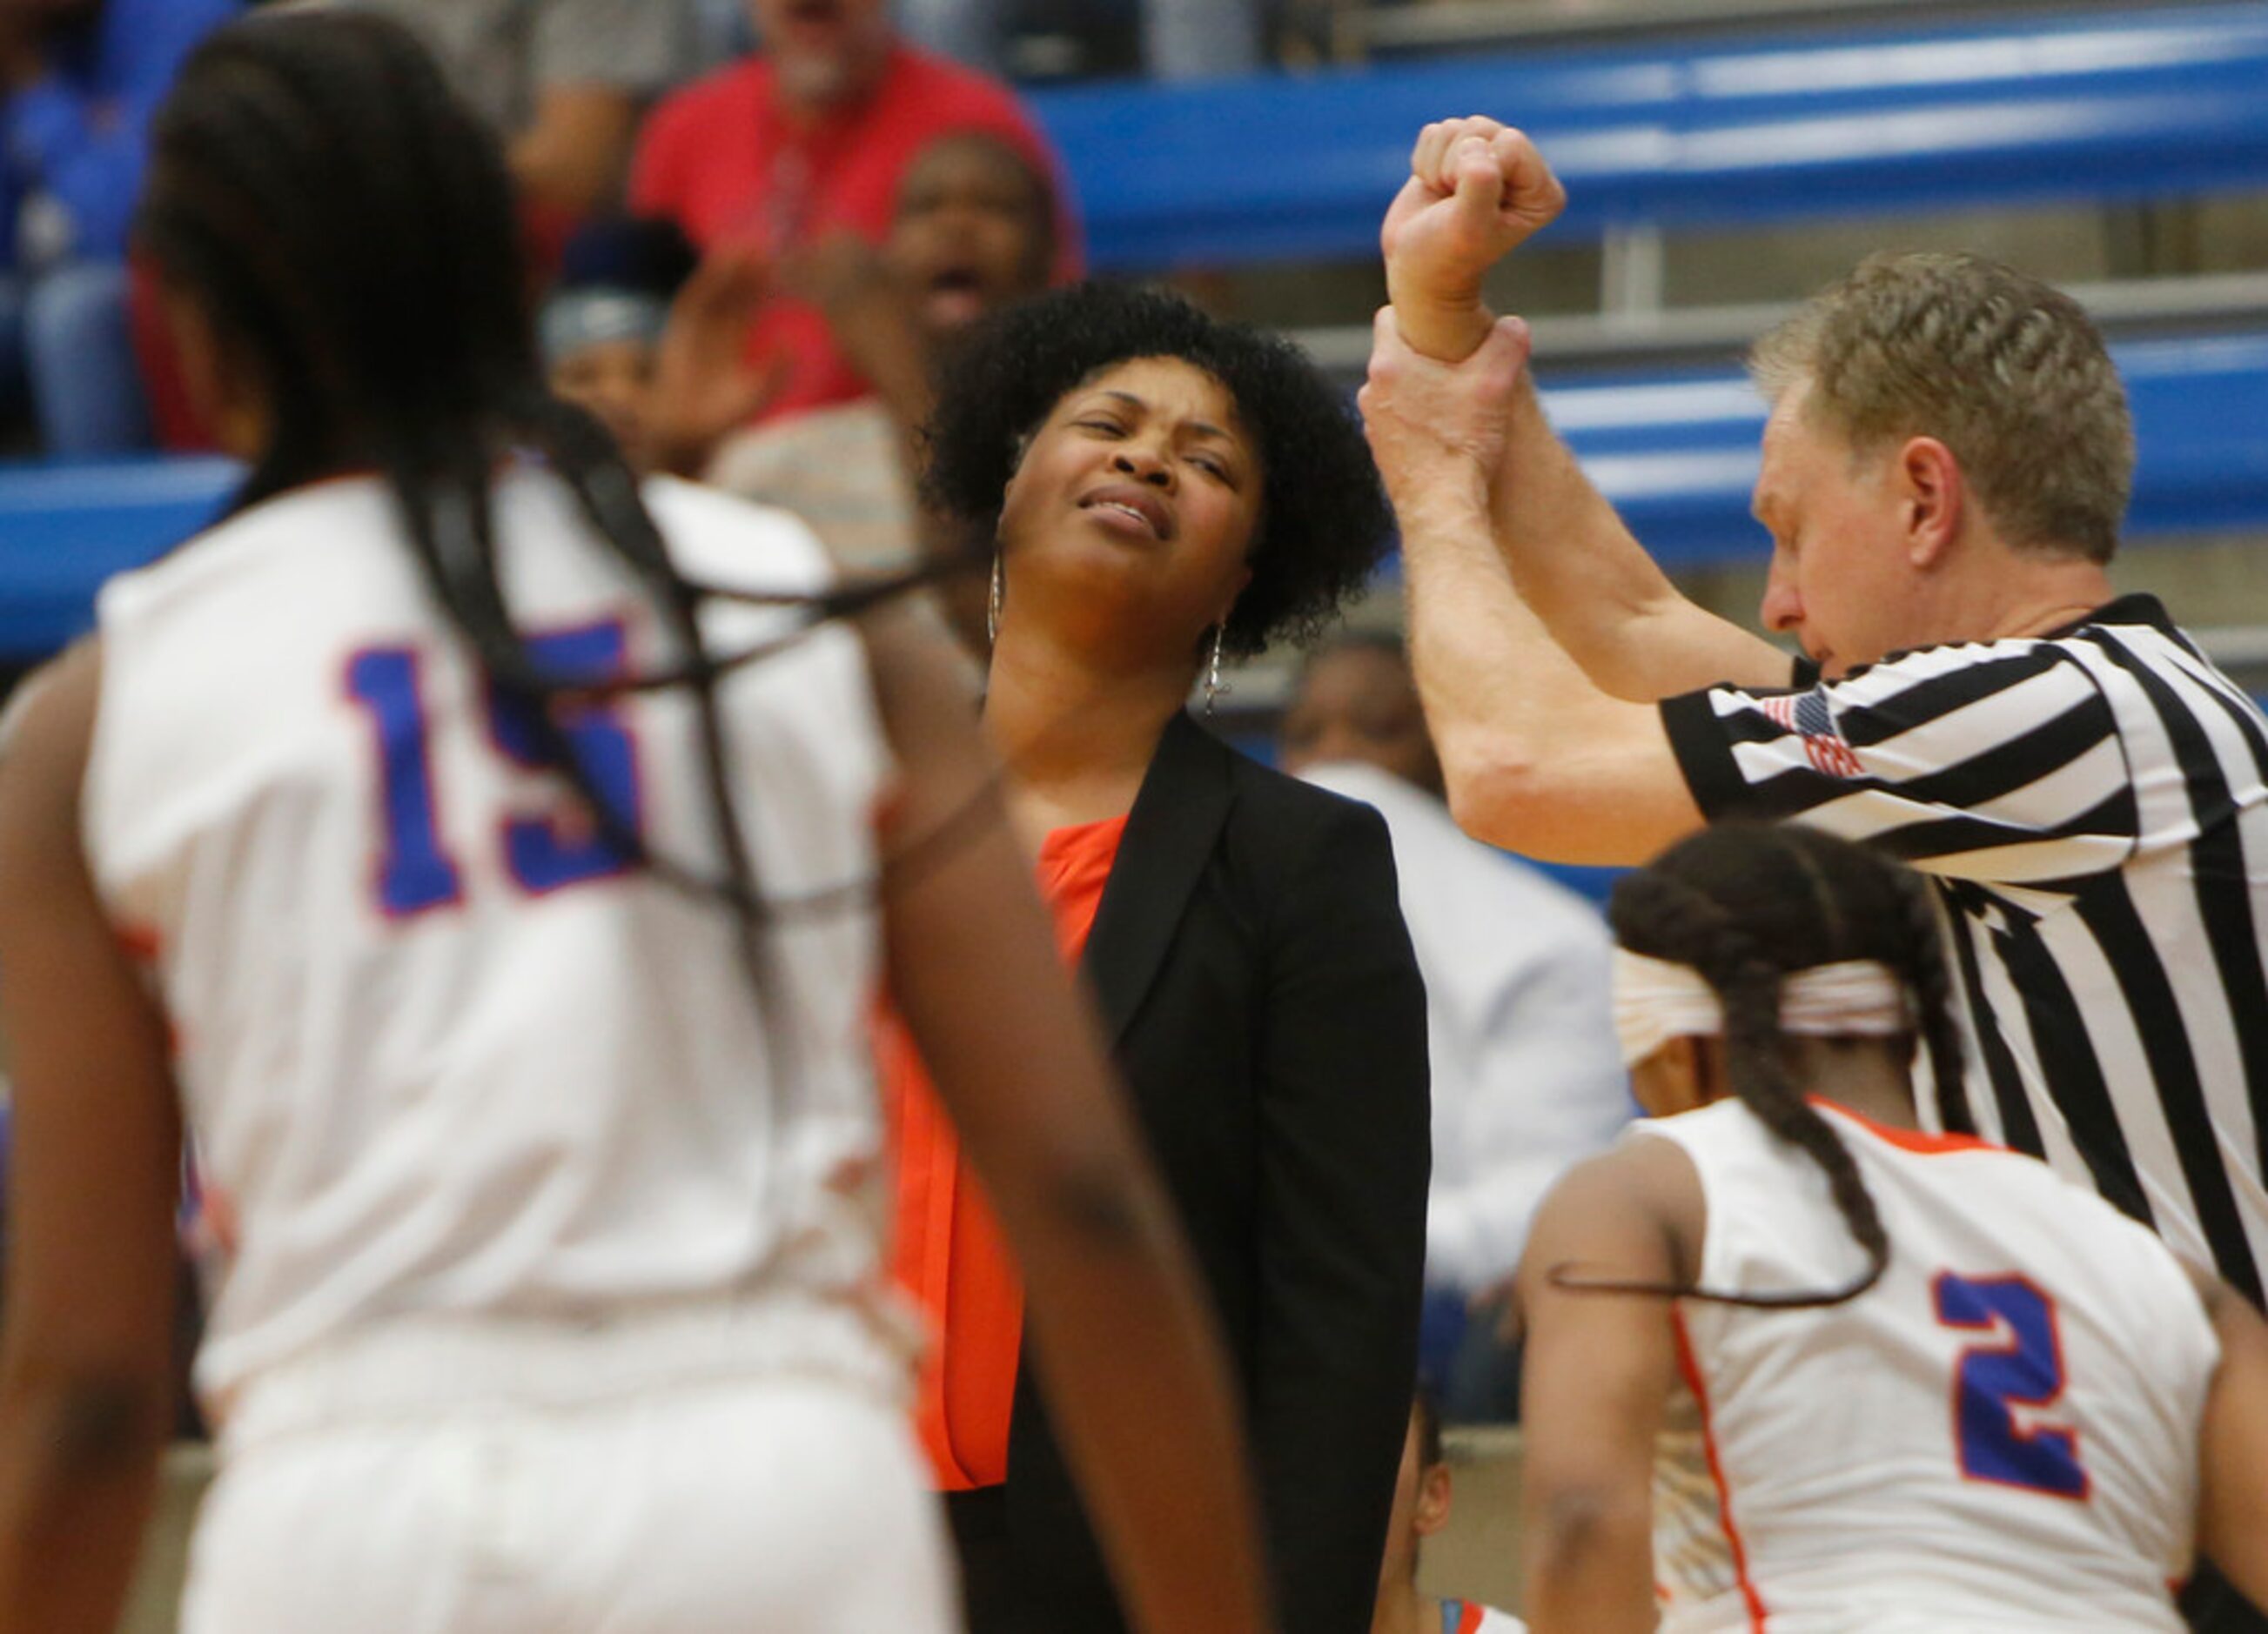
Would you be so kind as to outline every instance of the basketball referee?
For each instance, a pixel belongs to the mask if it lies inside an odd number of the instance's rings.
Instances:
[[[1970,1101],[1986,1135],[2081,1178],[2260,1304],[2268,1262],[2268,720],[2148,596],[2114,596],[2108,576],[2135,463],[2124,394],[2096,329],[2069,298],[2002,266],[1966,256],[1874,257],[1760,343],[1751,370],[1771,406],[1753,509],[1775,541],[1763,621],[1801,643],[1801,661],[1683,599],[1557,440],[1527,377],[1525,327],[1491,320],[1476,298],[1485,268],[1556,215],[1565,195],[1527,138],[1484,119],[1429,126],[1383,233],[1394,306],[1381,316],[1363,409],[1403,526],[1416,670],[1458,819],[1475,835],[1538,857],[1634,864],[1706,821],[1796,820],[1876,845],[1932,876],[1955,955],[1971,1041]],[[2198,1612],[2200,1628],[2268,1629],[2239,1608]]]

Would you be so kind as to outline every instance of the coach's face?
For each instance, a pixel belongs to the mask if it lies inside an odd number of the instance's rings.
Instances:
[[[1006,489],[998,533],[1006,571],[1002,630],[1032,621],[1062,642],[1094,653],[1186,657],[1193,670],[1200,638],[1229,614],[1251,574],[1247,562],[1261,515],[1265,479],[1254,440],[1228,389],[1211,374],[1182,358],[1149,357],[1117,364],[1068,392],[1034,436]]]
[[[1894,477],[1895,453],[1858,456],[1844,438],[1806,412],[1811,387],[1801,382],[1784,392],[1766,426],[1752,512],[1772,535],[1774,549],[1760,617],[1768,629],[1793,636],[1830,679],[1931,639],[1922,600],[1926,589],[1911,562],[1906,497]]]

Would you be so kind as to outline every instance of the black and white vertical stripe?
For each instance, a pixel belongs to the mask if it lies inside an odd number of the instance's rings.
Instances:
[[[2268,718],[2176,630],[2153,599],[2132,596],[2054,637],[1926,649],[1795,693],[1803,704],[1725,687],[1664,703],[1663,715],[1688,782],[1707,815],[1789,817],[1884,849],[1934,877],[1943,902],[1972,1044],[1968,1096],[1983,1134],[2039,1155],[2098,1189],[2261,1303],[2268,1261]]]

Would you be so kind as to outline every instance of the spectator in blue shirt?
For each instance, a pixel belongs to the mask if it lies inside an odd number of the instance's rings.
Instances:
[[[47,450],[56,455],[95,455],[147,446],[151,439],[149,411],[133,351],[125,254],[128,232],[141,185],[149,121],[188,54],[203,35],[238,11],[237,0],[0,0],[0,399],[28,391]]]

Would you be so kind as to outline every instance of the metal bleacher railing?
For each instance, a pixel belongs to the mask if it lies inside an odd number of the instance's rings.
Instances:
[[[1831,217],[1926,205],[2179,198],[2268,184],[2268,0],[2072,15],[2031,13],[1933,29],[1864,27],[1792,39],[1624,46],[1197,85],[1139,85],[1052,92],[1039,100],[1083,196],[1096,265],[1116,271],[1367,255],[1418,126],[1446,113],[1498,111],[1535,130],[1568,180],[1573,201],[1558,236]],[[2268,276],[2219,279],[2194,310],[2216,333],[2129,340],[2118,350],[2136,408],[2142,462],[2131,531],[2138,538],[2268,529]],[[1763,407],[1730,369],[1588,377],[1548,394],[1555,419],[1646,542],[1674,565],[1754,555],[1761,538],[1745,513]],[[229,479],[215,461],[0,472],[0,664],[47,652],[86,624],[93,588],[112,571],[148,558],[208,520]]]
[[[1546,391],[1549,410],[1592,475],[1649,547],[1671,568],[1708,563],[1759,548],[1762,536],[1746,513],[1765,408],[1738,374],[1719,370],[1593,379]],[[225,463],[206,460],[27,469],[0,477],[0,659],[49,651],[85,626],[95,586],[110,573],[148,559],[210,519],[230,480]],[[2137,539],[2268,527],[2268,333],[2133,342],[2115,349],[2134,409],[2141,459],[2129,532]]]
[[[1381,204],[1405,178],[1411,136],[1428,119],[1490,112],[1535,134],[1570,186],[1571,206],[1553,232],[1564,239],[1636,225],[1670,229],[1977,204],[2158,199],[2268,186],[2268,4],[2251,1],[2067,16],[2031,12],[1957,26],[1804,29],[1792,37],[1624,44],[1174,85],[1116,85],[1048,92],[1035,99],[1082,196],[1094,263],[1125,271],[1359,257],[1373,247]]]

